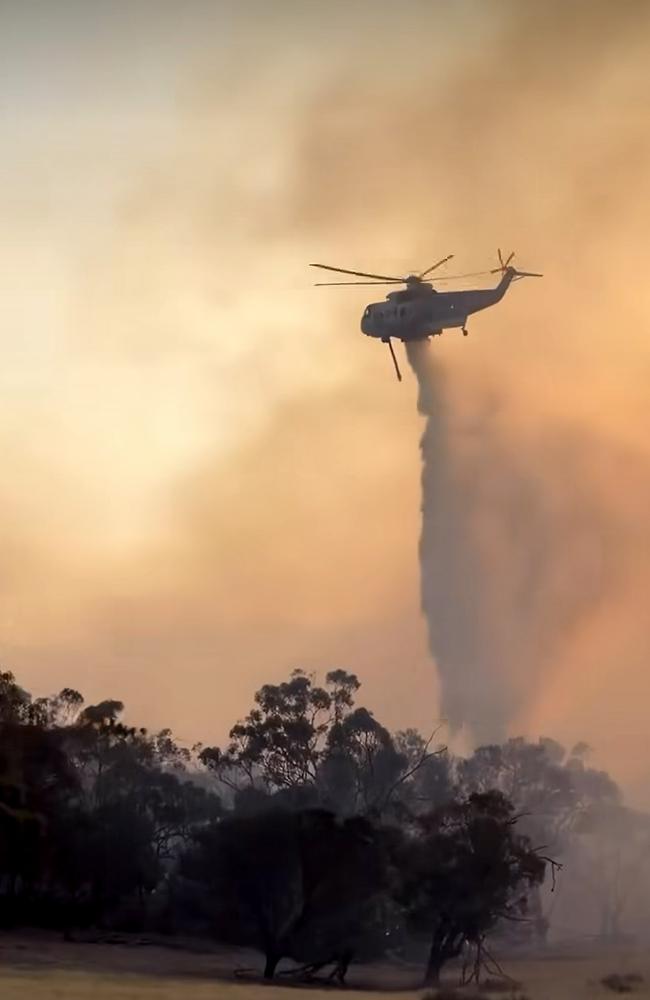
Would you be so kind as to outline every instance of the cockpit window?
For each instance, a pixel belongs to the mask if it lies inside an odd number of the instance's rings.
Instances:
[[[364,317],[369,317],[371,311],[369,306],[365,309],[364,313]]]

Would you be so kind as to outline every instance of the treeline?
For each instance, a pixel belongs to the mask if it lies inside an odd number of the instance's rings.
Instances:
[[[232,728],[228,747],[180,747],[168,729],[155,734],[124,724],[122,702],[110,700],[87,706],[78,692],[67,688],[54,697],[32,699],[9,673],[0,674],[0,918],[4,926],[28,925],[58,927],[70,938],[82,927],[207,935],[263,953],[265,977],[274,977],[283,958],[310,974],[325,968],[342,981],[351,961],[423,949],[427,982],[435,981],[446,961],[470,952],[477,975],[488,934],[546,935],[539,887],[554,875],[573,836],[604,810],[621,810],[620,793],[610,777],[586,765],[587,747],[578,745],[569,755],[555,742],[512,740],[502,746],[482,747],[467,759],[453,757],[430,736],[413,730],[391,733],[365,708],[354,706],[360,682],[342,669],[329,673],[323,686],[299,670],[282,684],[262,687],[248,716]]]

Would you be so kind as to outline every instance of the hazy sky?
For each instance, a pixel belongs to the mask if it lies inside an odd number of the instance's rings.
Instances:
[[[386,352],[358,332],[369,289],[312,289],[309,260],[392,273],[426,266],[447,253],[456,252],[455,270],[492,265],[497,247],[516,250],[520,266],[545,272],[544,282],[517,283],[500,306],[472,321],[468,340],[451,333],[435,343],[460,419],[498,421],[502,454],[518,457],[551,506],[567,509],[567,481],[577,527],[548,542],[571,548],[578,536],[605,553],[607,581],[536,674],[513,729],[590,741],[639,797],[650,797],[648,569],[650,294],[647,278],[650,183],[649,6],[640,2],[493,0],[489,2],[378,2],[35,2],[0,0],[0,243],[1,648],[3,663],[38,693],[72,684],[89,698],[121,697],[139,723],[173,726],[184,739],[220,740],[262,681],[281,678],[290,668],[342,666],[360,673],[369,705],[390,724],[430,727],[437,719],[437,683],[419,607],[420,434],[413,379],[396,384]],[[496,580],[510,565],[490,521],[490,568]],[[512,682],[528,691],[525,661]],[[572,442],[560,460],[556,442]]]

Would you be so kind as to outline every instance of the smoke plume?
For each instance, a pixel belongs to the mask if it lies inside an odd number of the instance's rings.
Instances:
[[[474,743],[501,741],[527,705],[535,700],[542,677],[566,657],[574,637],[620,594],[634,540],[621,521],[621,502],[611,505],[596,480],[607,459],[586,432],[555,424],[542,433],[513,436],[511,426],[519,423],[512,404],[496,400],[484,385],[472,387],[474,414],[463,413],[468,401],[450,391],[442,366],[435,360],[428,342],[408,344],[408,358],[419,382],[419,410],[427,419],[421,442],[422,464],[421,600],[428,627],[430,647],[440,673],[442,714],[454,733],[464,728]]]

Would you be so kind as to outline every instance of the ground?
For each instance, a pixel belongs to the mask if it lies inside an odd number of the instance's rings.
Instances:
[[[282,985],[265,986],[251,977],[235,980],[232,971],[239,966],[260,966],[254,955],[190,947],[164,947],[133,942],[126,944],[65,943],[53,936],[7,936],[0,937],[0,999],[5,1000],[175,1000],[297,1000],[303,994],[311,1000],[336,996],[338,991]],[[558,951],[545,958],[503,960],[507,973],[522,984],[514,995],[524,995],[530,1000],[587,1000],[617,996],[599,983],[609,973],[639,973],[646,981],[635,989],[631,997],[650,998],[650,955],[607,953],[594,949],[592,954],[563,954]],[[374,966],[357,968],[351,971],[350,986],[342,995],[367,1000],[389,996],[394,1000],[411,1000],[424,992],[417,989],[416,971],[409,968],[393,969]],[[499,992],[506,1000],[512,994]]]

